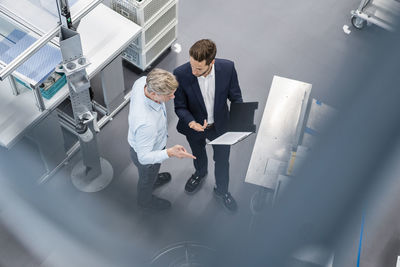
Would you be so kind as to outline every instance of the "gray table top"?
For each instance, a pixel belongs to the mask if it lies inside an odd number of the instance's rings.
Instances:
[[[301,130],[304,120],[306,110],[310,96],[312,84],[302,82],[277,76],[274,76],[269,94],[262,118],[257,135],[246,176],[245,181],[254,184],[275,190],[278,175],[285,172],[292,148],[298,145]]]

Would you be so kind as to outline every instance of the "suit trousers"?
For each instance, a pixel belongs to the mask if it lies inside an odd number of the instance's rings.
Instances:
[[[161,164],[160,163],[154,164],[149,164],[143,165],[139,162],[136,151],[130,146],[130,155],[133,162],[136,166],[138,170],[139,176],[137,187],[137,199],[138,203],[145,205],[149,203],[152,198],[153,186],[157,179]]]
[[[212,145],[213,149],[213,159],[215,163],[215,171],[214,169],[217,190],[222,193],[227,193],[229,184],[229,165],[230,145]],[[206,150],[206,139],[213,140],[219,136],[213,126],[209,129],[205,129],[204,134],[204,138],[194,138],[187,135],[186,137],[191,148],[193,155],[197,158],[193,160],[193,161],[196,172],[196,174],[201,176],[205,175],[208,171],[208,160]]]

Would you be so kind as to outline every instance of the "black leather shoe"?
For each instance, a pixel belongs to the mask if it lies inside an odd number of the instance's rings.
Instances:
[[[138,203],[141,208],[148,210],[160,211],[169,209],[171,206],[171,202],[165,199],[160,198],[153,195],[152,196],[152,200],[147,203]]]
[[[225,193],[222,193],[217,190],[218,189],[214,187],[214,192],[216,196],[222,200],[224,205],[228,210],[233,212],[237,210],[238,207],[236,202],[234,198],[233,198],[229,192]]]
[[[156,181],[153,186],[154,189],[160,187],[165,184],[171,181],[171,174],[167,172],[162,172],[164,173],[159,173]]]
[[[193,193],[197,191],[200,187],[200,185],[204,179],[203,179],[207,174],[207,173],[203,175],[199,175],[195,173],[189,178],[185,186],[185,191],[188,193]]]

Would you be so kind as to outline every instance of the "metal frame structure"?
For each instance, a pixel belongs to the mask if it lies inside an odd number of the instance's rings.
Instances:
[[[0,4],[0,13],[6,16],[9,20],[23,28],[36,34],[40,37],[22,53],[9,63],[5,64],[0,61],[0,82],[8,78],[13,79],[11,75],[12,74],[22,80],[27,81],[32,89],[35,99],[37,108],[41,112],[45,111],[46,107],[42,96],[39,89],[40,82],[34,81],[24,76],[19,75],[15,70],[25,62],[40,49],[47,44],[51,42],[55,46],[59,47],[60,45],[56,37],[60,31],[60,25],[62,25],[62,18],[60,18],[58,25],[47,32],[44,32],[17,15],[5,7]],[[71,19],[76,26],[79,23],[81,19],[102,2],[102,0],[94,0],[81,10],[71,16]],[[68,3],[67,0],[54,0],[59,2],[58,4],[60,7],[62,3]],[[15,86],[11,86],[13,89],[13,94],[17,96],[18,92]],[[15,82],[10,80],[11,84],[15,84]],[[48,77],[43,77],[44,79]]]
[[[395,16],[399,15],[400,9],[400,3],[395,0],[362,0],[359,6],[356,10],[351,10],[351,22],[354,27],[359,30],[363,29],[365,25],[369,25],[374,24],[382,28],[390,31],[394,31],[395,23]]]
[[[99,129],[106,124],[119,111],[129,102],[129,94],[125,95],[122,72],[122,63],[119,55],[129,42],[133,40],[140,31],[140,27],[119,16],[104,5],[99,5],[102,1],[85,0],[77,3],[72,9],[72,25],[65,20],[65,25],[75,28],[82,18],[78,31],[84,33],[83,38],[85,46],[85,51],[89,53],[93,64],[88,65],[88,78],[92,81],[99,76],[101,80],[101,87],[103,91],[105,106],[93,102],[87,97],[86,110],[94,110],[103,115],[96,125]],[[21,120],[17,117],[16,124],[17,130],[1,132],[1,145],[11,148],[23,135],[29,139],[36,138],[37,134],[30,136],[32,131],[39,126],[48,125],[41,123],[54,113],[60,122],[52,127],[60,128],[60,126],[79,138],[76,128],[77,120],[67,114],[63,113],[57,108],[62,101],[70,95],[66,85],[51,100],[43,99],[39,89],[39,84],[32,82],[26,77],[19,77],[17,71],[8,76],[7,86],[3,82],[3,88],[8,87],[14,96],[21,94],[17,99],[6,97],[5,103],[14,102],[17,109],[24,108],[23,104],[28,104],[32,114],[27,120]],[[42,46],[46,44],[43,36],[47,36],[48,43],[52,46],[60,47],[60,41],[54,37],[56,32],[54,27],[50,32],[44,33],[44,27],[39,24],[35,26],[22,17],[14,14],[10,11],[16,11],[15,6],[5,7],[0,4],[0,12],[7,12],[1,17],[17,28],[30,33],[35,37],[39,37],[37,42],[30,46],[31,51],[20,56],[18,60],[14,60],[12,66],[3,64],[2,75],[7,74],[22,64]],[[115,31],[107,27],[107,34],[115,36],[110,44],[99,51],[95,50],[98,42],[105,36],[93,39],[90,27],[92,27],[97,18],[101,19],[104,15],[108,15],[110,20],[118,24],[121,30]],[[39,182],[45,182],[71,158],[82,145],[77,142],[68,148],[63,148],[61,152],[49,162],[43,162],[45,169],[43,176],[39,178]],[[16,84],[13,75],[31,86],[35,101],[30,101],[31,96],[29,92],[21,91]],[[9,118],[18,116],[19,112],[15,110],[5,117]],[[33,143],[46,146],[46,142]],[[41,154],[39,158],[48,159],[45,155]],[[48,150],[37,148],[42,153]],[[100,165],[104,164],[104,159],[100,159]],[[90,16],[84,18],[90,11]],[[62,133],[58,138],[63,139]],[[59,0],[59,6],[61,6],[61,0]],[[35,103],[38,109],[35,111]],[[49,131],[54,132],[49,127]]]
[[[41,48],[54,38],[58,33],[60,39],[59,44],[63,58],[62,64],[57,67],[59,72],[64,72],[67,78],[70,98],[71,98],[74,118],[72,130],[68,127],[71,132],[75,132],[78,138],[83,157],[82,161],[77,164],[72,172],[72,180],[75,186],[79,189],[86,192],[94,192],[105,188],[112,179],[113,175],[113,170],[111,164],[107,161],[100,157],[97,146],[96,134],[99,130],[97,123],[97,113],[91,111],[94,109],[89,96],[89,91],[90,83],[85,68],[90,64],[83,55],[82,47],[79,33],[73,30],[73,25],[69,8],[68,0],[57,0],[58,13],[59,17],[59,25],[43,35],[23,52],[3,68],[0,73],[0,79],[10,78],[11,87],[14,95],[18,94],[14,81],[11,74]],[[38,108],[42,113],[46,108],[39,87],[39,82],[30,83],[35,97]],[[102,1],[96,0],[74,17],[79,20],[98,5]],[[44,161],[47,170],[49,165]]]
[[[57,26],[50,31],[42,35],[39,32],[35,31],[38,35],[41,35],[40,38],[21,54],[10,63],[5,66],[0,72],[0,80],[3,80],[9,76],[13,72],[22,64],[27,60],[36,52],[50,41],[59,33],[60,29],[60,25]],[[79,21],[99,4],[103,1],[101,0],[94,0],[80,12],[72,16],[71,18],[74,23]],[[5,10],[0,5],[0,12],[6,15],[21,25],[26,25],[21,23],[19,20],[14,20],[18,17],[13,14],[9,14],[7,10]]]

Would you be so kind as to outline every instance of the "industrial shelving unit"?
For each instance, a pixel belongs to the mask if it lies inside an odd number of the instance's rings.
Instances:
[[[145,0],[141,1],[135,0],[112,0],[111,5],[112,9],[141,26],[142,28],[141,32],[137,38],[128,46],[122,54],[124,59],[142,70],[148,69],[155,60],[165,51],[170,47],[177,37],[177,30],[178,0]]]

